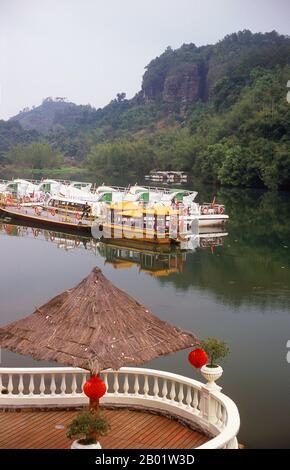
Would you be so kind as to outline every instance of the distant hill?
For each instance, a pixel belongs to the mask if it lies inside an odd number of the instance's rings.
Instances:
[[[83,106],[78,106],[72,102],[68,102],[63,98],[58,98],[54,100],[51,97],[44,99],[41,105],[31,108],[33,109],[26,108],[17,115],[11,118],[10,121],[16,121],[20,123],[24,130],[31,130],[33,129],[39,132],[45,133],[58,124],[58,118],[64,114],[69,114],[73,113],[77,109],[81,109],[82,111],[87,107]]]

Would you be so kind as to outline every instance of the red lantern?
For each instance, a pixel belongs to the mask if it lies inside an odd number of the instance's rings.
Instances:
[[[189,353],[188,359],[191,364],[196,368],[198,369],[200,368],[208,362],[208,358],[207,354],[204,350],[200,348],[197,348],[195,349]]]
[[[87,380],[83,387],[83,390],[86,396],[92,400],[95,401],[99,399],[105,394],[107,389],[105,383],[97,376],[93,376],[88,380]]]

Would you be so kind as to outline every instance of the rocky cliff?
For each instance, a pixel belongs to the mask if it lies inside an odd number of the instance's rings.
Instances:
[[[216,86],[220,80],[226,78],[236,82],[237,75],[241,83],[241,87],[249,83],[251,70],[255,67],[261,67],[272,68],[278,64],[283,66],[289,61],[290,45],[289,38],[278,35],[275,31],[264,34],[259,33],[253,34],[247,30],[227,36],[221,41],[214,45],[197,47],[193,44],[185,44],[175,51],[168,47],[164,53],[150,62],[143,77],[142,92],[145,103],[154,102],[161,102],[169,104],[182,105],[180,109],[200,101],[207,102],[215,99]]]

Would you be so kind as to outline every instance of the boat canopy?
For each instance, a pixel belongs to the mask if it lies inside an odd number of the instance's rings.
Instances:
[[[193,191],[193,192],[188,191],[184,190],[177,190],[169,193],[164,193],[161,199],[161,201],[168,202],[175,200],[179,201],[177,202],[182,202],[185,197],[190,197],[191,201],[193,201],[196,197],[198,193]]]
[[[91,186],[92,188],[92,183],[80,182],[71,182],[70,185],[70,187],[82,190],[82,189],[86,189],[90,190]]]
[[[117,211],[131,210],[135,210],[139,208],[138,204],[137,204],[132,201],[126,201],[124,200],[119,202],[113,203],[109,206],[111,210],[112,209],[113,209]]]
[[[85,206],[86,204],[91,205],[89,200],[84,202],[85,201],[75,199],[71,200],[67,199],[69,198],[59,197],[52,197],[48,200],[47,204],[49,205],[53,205],[54,202],[59,203],[62,205],[78,205]]]
[[[144,214],[161,216],[168,215],[179,215],[179,211],[178,210],[174,210],[168,207],[163,206],[159,205],[155,205],[153,208],[147,209],[143,209]]]
[[[122,216],[126,217],[139,218],[143,217],[143,211],[136,209],[134,210],[127,210],[122,212]]]
[[[131,186],[129,190],[129,194],[136,194],[142,192],[148,192],[148,189],[144,187],[136,185],[132,186]]]
[[[97,193],[112,192],[116,192],[117,190],[116,188],[107,186],[106,185],[103,185],[99,186],[96,190]]]

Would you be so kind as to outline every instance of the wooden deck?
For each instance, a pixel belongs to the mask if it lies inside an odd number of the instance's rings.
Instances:
[[[192,430],[174,420],[161,416],[139,411],[132,411],[125,409],[104,410],[111,424],[111,432],[100,439],[103,449],[110,449],[187,449],[194,448],[208,441],[207,437],[200,433]],[[75,411],[34,411],[23,410],[19,411],[7,411],[0,412],[0,449],[63,449],[70,448],[71,442],[66,436],[66,428],[75,414]]]

